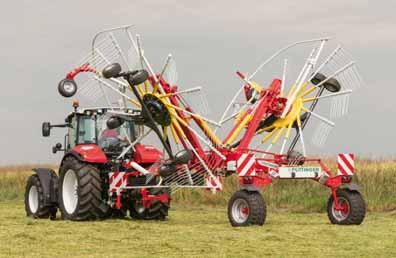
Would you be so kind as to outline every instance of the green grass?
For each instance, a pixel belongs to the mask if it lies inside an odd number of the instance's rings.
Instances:
[[[325,213],[313,213],[307,214],[269,211],[266,224],[262,227],[256,226],[245,228],[232,228],[228,222],[225,208],[209,208],[204,206],[192,208],[177,207],[171,210],[168,220],[160,222],[148,221],[137,221],[129,219],[82,222],[35,220],[25,217],[22,201],[0,202],[0,257],[48,257],[52,258],[73,257],[217,257],[375,257],[396,257],[396,239],[394,230],[396,226],[396,213],[369,213],[361,226],[341,226],[331,225]]]

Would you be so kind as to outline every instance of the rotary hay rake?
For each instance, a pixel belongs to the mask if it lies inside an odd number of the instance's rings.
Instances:
[[[125,133],[125,143],[113,157],[101,144],[98,148],[81,143],[65,148],[65,157],[62,161],[59,180],[53,171],[43,169],[35,171],[40,182],[28,185],[25,203],[27,214],[36,217],[55,216],[56,208],[60,208],[63,218],[75,220],[102,218],[109,212],[96,212],[100,208],[113,213],[125,215],[125,208],[129,209],[132,217],[144,219],[165,218],[170,201],[170,194],[182,188],[204,188],[215,192],[222,189],[222,177],[238,174],[241,189],[234,193],[228,204],[228,216],[231,226],[263,225],[266,217],[266,204],[259,191],[277,179],[312,179],[331,189],[327,210],[330,221],[334,224],[361,224],[365,215],[365,203],[352,179],[354,172],[354,155],[341,153],[338,157],[338,170],[335,174],[318,158],[308,157],[304,133],[309,121],[317,120],[317,127],[313,133],[313,143],[322,146],[335,124],[332,120],[347,114],[349,95],[363,83],[350,56],[340,45],[331,52],[324,54],[330,38],[321,38],[297,42],[282,48],[265,61],[250,76],[237,72],[242,84],[228,105],[218,122],[206,117],[208,107],[200,87],[182,90],[176,86],[177,78],[176,66],[172,55],[168,55],[159,73],[155,72],[144,52],[141,37],[133,34],[131,25],[99,32],[94,38],[91,52],[59,83],[58,90],[64,98],[77,95],[79,99],[104,108],[79,109],[76,103],[74,113],[92,117],[95,121],[97,114],[106,113],[106,125],[109,130],[125,130],[125,123],[131,123],[138,128],[136,137],[132,139]],[[72,157],[82,159],[83,164],[91,164],[98,175],[98,200],[92,197],[89,216],[79,214],[81,182],[85,172],[75,172],[82,178],[71,182],[74,190],[68,191],[75,197],[69,198],[66,178],[69,170],[62,169],[63,163]],[[41,204],[34,203],[31,193],[32,185],[39,189],[43,188],[54,189],[50,198]],[[300,48],[310,48],[303,64],[295,63],[286,58],[290,51],[296,49],[301,52]],[[263,69],[271,66],[276,69],[270,73],[271,80],[267,88],[253,80]],[[159,139],[163,151],[143,143],[146,139],[151,143],[154,139]],[[85,156],[98,155],[102,155],[102,159],[87,160]],[[196,96],[198,105],[191,105],[189,98]],[[150,161],[141,162],[144,155],[150,155]],[[220,140],[219,130],[225,131],[225,138]],[[280,71],[282,79],[271,78]],[[154,203],[161,213],[152,212]],[[67,202],[77,203],[67,210]],[[77,74],[79,78],[79,88],[76,82]],[[57,127],[47,123],[45,127]],[[155,155],[147,150],[155,149]],[[328,116],[321,114],[327,109]],[[47,213],[40,211],[45,206]],[[95,154],[90,153],[90,148],[94,149]],[[62,149],[58,144],[55,149]]]

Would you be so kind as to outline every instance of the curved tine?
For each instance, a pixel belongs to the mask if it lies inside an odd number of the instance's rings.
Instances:
[[[293,123],[294,122],[290,122],[285,133],[284,139],[280,152],[280,154],[283,154],[285,148],[288,140],[289,140],[290,135]]]
[[[119,94],[120,95],[124,97],[130,101],[134,104],[137,104],[136,100],[135,100],[131,98],[127,95],[121,92],[110,84],[105,81],[99,77],[97,76],[95,76],[94,79],[102,83],[103,85]]]
[[[284,89],[286,81],[286,75],[287,69],[288,59],[284,59],[283,70],[282,76],[281,91],[281,97],[282,97],[284,93]]]
[[[298,128],[299,138],[300,140],[303,153],[303,156],[306,157],[306,150],[304,140],[303,134],[301,126],[301,121],[299,115],[297,118],[298,123],[297,121]]]
[[[333,127],[335,126],[335,123],[324,117],[304,107],[302,109],[306,112],[310,113],[313,117],[315,117],[325,123],[328,124]],[[297,117],[298,119],[300,118],[298,117]]]
[[[244,87],[244,84],[243,86],[239,88],[239,89],[234,96],[226,108],[222,115],[220,119],[220,124],[221,126],[222,122],[235,102],[238,97],[241,93]],[[214,133],[216,133],[218,129],[219,128],[215,128]]]
[[[127,60],[127,58],[123,51],[122,50],[120,45],[113,33],[111,32],[109,36],[117,51],[124,63],[128,68],[128,70],[131,70],[132,68]]]
[[[166,59],[162,70],[160,74],[161,74],[161,76],[162,78],[165,72],[168,67],[170,61],[172,57],[171,53],[170,55],[169,53]]]
[[[169,61],[167,72],[163,75],[166,77],[167,82],[171,85],[175,85],[177,83],[178,79],[177,68],[176,63],[173,57]]]
[[[270,62],[277,56],[289,49],[297,45],[304,44],[321,41],[327,41],[331,39],[330,37],[324,37],[322,38],[315,39],[300,41],[296,42],[286,46],[282,48],[276,52],[266,60],[258,66],[258,67],[248,78],[248,80],[250,80],[266,65]]]
[[[348,95],[352,93],[354,91],[352,90],[344,90],[346,91],[342,91],[338,92],[325,95],[323,95],[316,97],[308,98],[303,100],[303,102],[307,102],[315,100],[329,98],[336,97],[342,95]]]
[[[106,29],[95,34],[94,38],[93,38],[91,47],[92,51],[92,53],[95,47],[95,43],[96,41],[99,37],[101,35],[107,32],[111,32],[112,31],[124,29],[128,30],[133,26],[135,25],[131,24],[130,25],[126,25],[118,27],[110,28],[111,29]]]
[[[308,81],[311,81],[315,76],[318,73],[330,62],[334,59],[337,54],[341,49],[341,47],[339,44],[334,51],[327,57],[315,71],[311,76]]]
[[[318,88],[328,81],[330,79],[333,77],[334,77],[343,72],[349,68],[355,65],[355,62],[353,61],[349,63],[339,69],[335,72],[329,76],[324,80],[319,83],[320,84],[315,85],[315,88]]]

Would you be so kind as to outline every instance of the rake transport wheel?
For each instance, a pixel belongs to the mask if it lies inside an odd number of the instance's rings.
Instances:
[[[327,209],[328,217],[332,224],[349,225],[359,225],[363,222],[366,212],[366,206],[364,201],[361,195],[358,191],[352,191],[345,189],[340,189],[337,191],[337,195],[341,209],[336,211],[334,200],[332,194],[328,200]]]
[[[63,163],[60,169],[59,188],[59,206],[61,213],[63,219],[79,221],[84,220],[92,220],[102,218],[104,218],[108,212],[109,206],[103,203],[102,198],[102,184],[100,175],[98,169],[91,165],[80,162],[74,158],[68,156]]]
[[[242,190],[234,193],[231,198],[228,204],[228,217],[230,222],[232,226],[236,227],[254,225],[262,225],[265,223],[266,215],[266,204],[262,196],[259,192],[251,192]]]
[[[135,219],[146,220],[164,220],[168,215],[168,211],[170,207],[170,197],[168,203],[163,203],[158,200],[152,201],[150,208],[145,208],[140,200],[136,199],[132,201],[132,206],[131,204],[129,209],[130,213],[130,216]],[[150,191],[150,195],[157,195],[166,194],[170,195],[169,189],[165,188],[152,188],[148,191]]]
[[[25,209],[27,216],[35,218],[49,218],[54,219],[56,216],[56,207],[45,206],[45,199],[42,186],[38,176],[36,175],[31,175],[28,179],[27,184],[25,190],[25,199],[24,201],[25,205]]]

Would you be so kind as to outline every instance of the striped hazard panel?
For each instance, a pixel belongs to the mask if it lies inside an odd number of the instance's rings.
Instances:
[[[339,154],[337,160],[337,165],[338,171],[337,175],[342,175],[344,176],[353,175],[355,171],[355,167],[354,160],[355,159],[354,154]]]
[[[237,172],[239,176],[255,176],[256,174],[255,166],[256,160],[254,154],[246,153],[245,153],[241,155],[237,161]]]
[[[121,189],[126,186],[127,186],[127,177],[125,172],[112,172],[110,173],[109,174],[109,191],[111,192],[115,192],[120,189]]]

